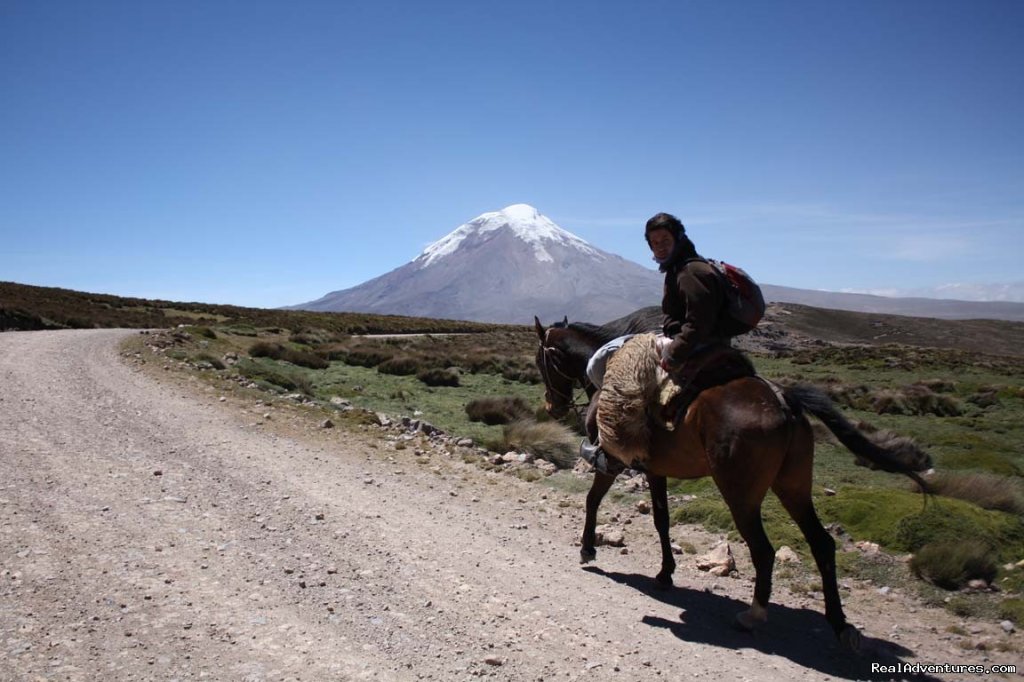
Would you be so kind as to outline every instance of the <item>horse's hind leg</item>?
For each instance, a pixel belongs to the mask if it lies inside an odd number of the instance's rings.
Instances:
[[[585,523],[582,538],[582,545],[580,555],[582,563],[588,563],[596,558],[595,536],[598,509],[603,498],[615,480],[616,475],[595,471],[592,485],[586,499],[586,510]]]
[[[656,578],[657,583],[663,587],[670,587],[672,583],[672,578],[676,565],[673,555],[669,533],[670,524],[667,494],[667,477],[648,474],[647,478],[650,488],[652,503],[654,524],[659,536],[662,553],[662,564],[661,569]]]
[[[807,540],[821,576],[825,605],[825,616],[837,636],[846,646],[856,651],[860,644],[860,635],[856,628],[848,624],[843,611],[838,588],[835,554],[835,541],[822,524],[814,508],[811,495],[812,478],[813,442],[802,449],[799,445],[791,455],[772,488]]]
[[[777,492],[780,500],[801,530],[810,547],[822,579],[826,618],[839,639],[845,644],[854,650],[858,649],[860,638],[856,628],[847,623],[842,607],[838,587],[835,554],[835,541],[821,523],[816,513],[809,493],[805,496],[795,496]]]
[[[767,608],[771,595],[775,551],[764,529],[761,517],[761,503],[765,492],[750,490],[753,499],[741,500],[728,495],[726,499],[738,531],[747,544],[755,570],[755,590],[750,609],[736,616],[736,623],[745,630],[752,630],[767,621]]]

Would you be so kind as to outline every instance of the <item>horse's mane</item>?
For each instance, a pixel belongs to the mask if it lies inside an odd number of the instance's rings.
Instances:
[[[627,315],[601,325],[597,325],[584,322],[571,322],[568,327],[591,339],[596,340],[599,346],[620,336],[648,332],[659,332],[662,328],[662,310],[656,306],[649,306],[635,311]]]
[[[646,332],[659,332],[662,328],[662,313],[660,307],[648,306],[601,325],[584,322],[572,322],[567,325],[558,324],[554,326],[562,326],[576,333],[566,339],[566,350],[571,353],[589,357],[594,348],[621,336]],[[586,346],[589,341],[592,347]]]

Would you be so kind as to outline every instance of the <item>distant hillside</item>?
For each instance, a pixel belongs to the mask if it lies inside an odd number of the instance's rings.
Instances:
[[[773,285],[763,285],[766,300],[804,305],[827,309],[956,320],[988,319],[993,320],[1024,321],[1024,303],[1003,301],[969,301],[912,297],[895,298],[872,295],[809,290]]]
[[[472,322],[358,313],[319,313],[253,308],[193,302],[176,302],[132,298],[5,282],[0,282],[0,330],[30,330],[76,328],[165,328],[180,325],[222,325],[259,328],[274,327],[295,330],[319,329],[335,333],[429,333],[482,331],[496,329],[496,325]]]
[[[901,344],[926,347],[955,349],[997,355],[1024,357],[1024,323],[998,320],[951,320],[822,309],[803,305],[783,303],[772,305],[757,332],[763,338],[794,336],[840,344],[859,344],[868,345]],[[788,345],[780,340],[780,346]]]

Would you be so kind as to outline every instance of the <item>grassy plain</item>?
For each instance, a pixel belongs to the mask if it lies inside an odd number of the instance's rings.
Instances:
[[[1024,523],[1021,473],[1024,469],[1024,384],[1021,359],[982,356],[955,350],[929,350],[900,346],[823,348],[752,354],[760,373],[781,383],[804,382],[824,387],[852,420],[914,437],[935,456],[936,468],[950,480],[967,482],[954,496],[923,497],[905,478],[857,467],[851,454],[821,430],[816,449],[815,501],[822,519],[842,540],[839,562],[845,575],[856,575],[917,590],[926,599],[978,615],[1014,613],[1015,596],[1024,583],[1021,568],[1009,567],[1024,558]],[[195,342],[175,351],[182,357],[240,355],[238,364],[215,373],[237,373],[276,393],[300,392],[325,404],[338,397],[362,408],[391,415],[414,415],[454,435],[468,437],[497,452],[505,447],[505,428],[469,420],[465,407],[471,401],[487,397],[519,397],[539,411],[544,390],[533,365],[536,337],[530,329],[497,330],[474,334],[406,336],[374,338],[318,333],[292,334],[283,329],[257,330],[257,337],[232,333],[229,327],[215,327],[191,329]],[[674,522],[698,524],[736,536],[729,513],[710,479],[672,482]],[[812,559],[802,536],[771,494],[764,505],[765,527],[776,546],[790,545],[804,560],[804,570],[787,567],[782,574],[813,585]],[[950,573],[957,588],[973,577],[991,574],[991,582],[1005,591],[1005,598],[971,592],[953,593],[913,577],[906,561],[879,560],[853,549],[855,540],[878,543],[886,555],[921,556],[918,573],[937,583]],[[315,369],[265,357],[246,357],[255,342],[269,343],[330,360],[327,368]],[[447,368],[458,376],[457,386],[432,386],[417,377],[424,369]],[[950,559],[949,542],[966,537],[976,541],[968,556]],[[1013,502],[1008,510],[999,508],[987,483],[996,481]],[[959,566],[980,563],[982,568],[964,573]],[[570,485],[564,474],[548,484]],[[617,497],[631,501],[633,496],[623,492]]]

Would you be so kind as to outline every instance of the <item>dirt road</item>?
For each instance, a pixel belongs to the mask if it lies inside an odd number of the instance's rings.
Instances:
[[[645,516],[629,526],[630,553],[601,549],[597,569],[581,569],[577,563],[581,511],[557,492],[454,460],[425,464],[410,451],[390,450],[368,436],[267,429],[250,412],[170,381],[157,381],[121,362],[116,346],[130,331],[0,333],[0,680],[456,680],[483,677],[504,680],[850,679],[872,677],[870,663],[970,663],[986,661],[987,653],[961,651],[942,629],[946,616],[876,595],[846,595],[850,616],[868,635],[869,653],[857,659],[838,648],[821,615],[820,603],[781,592],[765,629],[754,635],[734,631],[729,621],[751,595],[748,580],[713,579],[682,564],[674,591],[657,591],[648,578],[657,565],[653,530]]]

